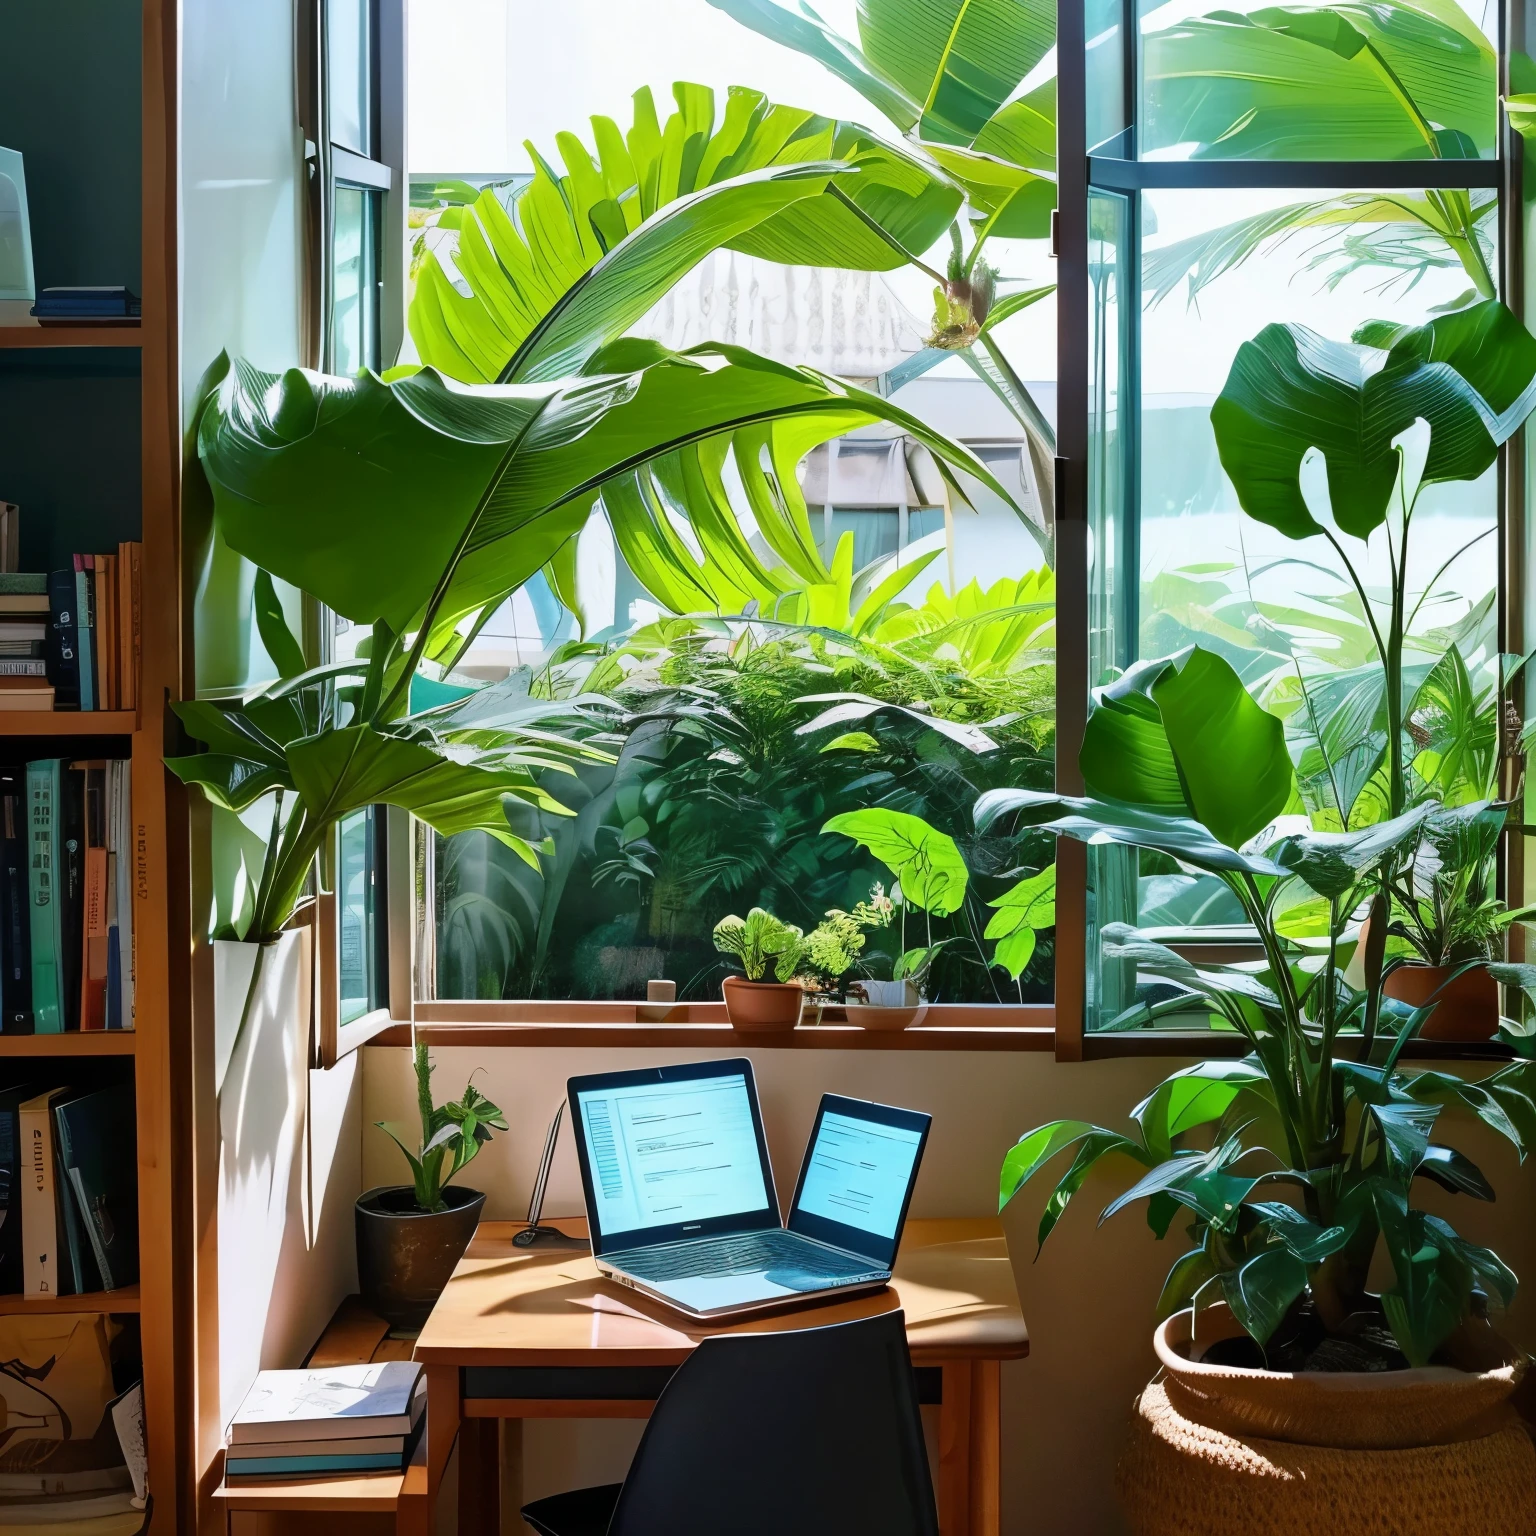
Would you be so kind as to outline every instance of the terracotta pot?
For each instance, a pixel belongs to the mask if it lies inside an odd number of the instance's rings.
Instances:
[[[447,1210],[427,1213],[416,1209],[414,1191],[410,1186],[379,1187],[357,1198],[355,1212],[359,1288],[365,1305],[388,1322],[395,1333],[414,1333],[421,1329],[474,1234],[485,1200],[484,1193],[450,1184],[441,1191]]]
[[[781,1031],[793,1029],[799,1024],[804,1001],[804,992],[798,985],[791,983],[752,982],[742,977],[731,976],[723,979],[722,992],[731,1026],[739,1031]]]
[[[1536,1451],[1508,1400],[1524,1370],[1523,1359],[1508,1349],[1505,1363],[1480,1372],[1438,1367],[1378,1373],[1282,1373],[1210,1364],[1192,1359],[1189,1312],[1165,1321],[1153,1337],[1161,1371],[1141,1395],[1116,1483],[1135,1536],[1224,1536],[1235,1529],[1266,1536],[1305,1530],[1434,1531],[1439,1536],[1536,1531]],[[1200,1314],[1200,1347],[1241,1331],[1223,1306]]]
[[[1466,971],[1446,987],[1418,1034],[1424,1039],[1467,1042],[1493,1039],[1499,1020],[1498,986],[1484,968]],[[1435,967],[1411,963],[1394,970],[1385,980],[1384,995],[1413,1007],[1422,1006],[1446,981],[1454,967]]]

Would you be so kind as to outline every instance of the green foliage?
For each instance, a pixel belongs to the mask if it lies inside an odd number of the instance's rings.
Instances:
[[[468,1083],[460,1099],[440,1106],[434,1104],[431,1086],[432,1065],[426,1044],[419,1042],[412,1049],[420,1122],[420,1141],[416,1153],[384,1122],[375,1122],[394,1141],[410,1165],[417,1207],[424,1212],[445,1211],[442,1188],[472,1160],[495,1131],[508,1129],[502,1111]]]
[[[868,900],[858,902],[851,911],[835,908],[828,909],[816,927],[806,935],[801,963],[806,975],[823,990],[835,990],[858,963],[866,942],[866,930],[889,928],[895,906],[878,882],[872,889]]]
[[[937,916],[948,916],[964,901],[969,872],[953,839],[930,826],[919,817],[889,809],[873,808],[842,814],[829,820],[821,831],[841,833],[860,843],[885,865],[900,884],[903,901]]]
[[[579,370],[592,349],[621,335],[709,252],[722,246],[792,264],[883,270],[902,265],[940,236],[960,204],[960,193],[912,152],[882,141],[855,125],[769,102],[760,92],[733,86],[718,120],[713,90],[680,81],[672,86],[676,110],[662,123],[648,86],[636,92],[628,131],[606,116],[592,118],[593,149],[569,132],[555,136],[563,174],[529,143],[532,180],[508,196],[502,187],[445,189],[450,212],[435,221],[470,292],[455,287],[426,237],[419,237],[415,287],[407,320],[422,361],[465,383],[507,382],[554,377]]]
[[[1350,982],[1351,921],[1427,849],[1445,864],[1484,856],[1504,814],[1484,803],[1446,812],[1427,802],[1395,818],[1349,832],[1299,832],[1277,837],[1259,854],[1241,853],[1174,808],[1003,790],[982,798],[975,814],[983,830],[1012,819],[1087,842],[1117,841],[1177,856],[1223,881],[1264,944],[1263,963],[1198,963],[1121,924],[1103,928],[1106,954],[1177,994],[1176,1008],[1210,1012],[1249,1046],[1243,1060],[1203,1062],[1172,1075],[1132,1112],[1135,1136],[1075,1121],[1055,1122],[1026,1135],[1002,1165],[1001,1204],[1060,1152],[1074,1148],[1074,1159],[1047,1202],[1039,1233],[1042,1243],[1093,1166],[1110,1154],[1130,1158],[1140,1177],[1105,1209],[1103,1219],[1142,1199],[1159,1238],[1182,1207],[1192,1248],[1173,1265],[1158,1306],[1161,1314],[1221,1297],[1261,1347],[1275,1338],[1304,1293],[1329,1330],[1340,1330],[1349,1314],[1377,1306],[1410,1364],[1425,1365],[1471,1311],[1511,1300],[1515,1278],[1499,1260],[1410,1203],[1417,1177],[1481,1199],[1492,1194],[1483,1175],[1462,1153],[1433,1141],[1440,1105],[1454,1101],[1470,1109],[1525,1157],[1536,1130],[1536,1063],[1523,1059],[1476,1084],[1435,1072],[1404,1073],[1398,1059],[1438,999],[1415,1011],[1382,1000],[1380,967],[1361,984]],[[1251,728],[1240,712],[1219,717],[1201,744],[1210,762],[1241,760]],[[1243,775],[1220,807],[1239,831],[1259,816],[1266,792],[1262,779]],[[1288,937],[1280,916],[1300,903],[1321,904],[1324,948]],[[1166,744],[1155,732],[1129,737],[1113,719],[1125,751],[1155,763]],[[1377,1246],[1384,1248],[1395,1282],[1378,1301],[1365,1288]],[[1140,1003],[1109,1027],[1137,1027],[1169,1005]],[[1336,1044],[1344,1031],[1364,1033],[1364,1059],[1342,1058]],[[1536,985],[1536,968],[1509,967],[1511,981]],[[1386,1053],[1370,1051],[1378,1025],[1391,1032]],[[1088,780],[1092,748],[1085,742],[1082,766]],[[1144,782],[1131,765],[1120,781]]]
[[[787,982],[795,975],[805,951],[805,936],[799,927],[782,921],[761,907],[752,907],[745,920],[733,914],[721,919],[714,927],[713,936],[716,949],[739,958],[748,981],[762,981],[771,961],[778,982]]]

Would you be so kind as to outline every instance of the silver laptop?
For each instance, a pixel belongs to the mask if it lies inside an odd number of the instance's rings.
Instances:
[[[695,1318],[717,1319],[877,1288],[888,1282],[930,1125],[929,1115],[826,1094],[817,1112],[786,1223],[781,1220],[750,1060],[731,1060],[575,1077],[568,1086],[594,1257],[602,1273]]]

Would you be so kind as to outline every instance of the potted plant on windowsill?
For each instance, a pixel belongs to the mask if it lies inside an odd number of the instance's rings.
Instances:
[[[1532,908],[1511,910],[1491,890],[1497,844],[1507,818],[1507,806],[1475,804],[1431,817],[1415,855],[1393,880],[1388,945],[1402,951],[1385,970],[1384,995],[1415,1008],[1435,1000],[1420,1033],[1423,1038],[1469,1042],[1492,1039],[1499,1025],[1498,986],[1484,962],[1496,960],[1500,938],[1509,924],[1529,918]]]
[[[459,1100],[436,1106],[431,1089],[432,1065],[426,1044],[418,1042],[412,1051],[421,1131],[415,1153],[385,1122],[378,1123],[399,1148],[411,1168],[412,1184],[371,1189],[356,1200],[356,1240],[360,1292],[366,1305],[402,1334],[419,1331],[473,1236],[485,1199],[483,1192],[449,1183],[478,1153],[494,1132],[508,1129],[501,1110],[468,1084]]]
[[[1030,824],[1081,841],[1148,848],[1225,882],[1264,944],[1263,964],[1198,964],[1120,924],[1103,930],[1106,955],[1179,992],[1182,1010],[1205,1009],[1248,1044],[1242,1060],[1211,1060],[1175,1073],[1131,1111],[1132,1133],[1061,1119],[1030,1131],[1006,1157],[1000,1184],[1002,1205],[1061,1151],[1073,1155],[1038,1224],[1042,1244],[1098,1162],[1121,1159],[1135,1175],[1104,1217],[1144,1200],[1153,1233],[1186,1232],[1191,1245],[1170,1270],[1158,1307],[1157,1348],[1164,1376],[1143,1392],[1120,1483],[1136,1531],[1154,1533],[1225,1531],[1261,1500],[1278,1528],[1302,1527],[1328,1497],[1375,1529],[1405,1529],[1403,1513],[1447,1475],[1468,1491],[1461,1530],[1506,1528],[1536,1495],[1536,1454],[1507,1404],[1525,1363],[1491,1331],[1490,1313],[1513,1300],[1516,1278],[1499,1258],[1412,1202],[1421,1179],[1476,1199],[1492,1199],[1489,1181],[1464,1153],[1435,1138],[1443,1107],[1468,1108],[1524,1154],[1536,1133],[1536,1064],[1523,1060],[1475,1083],[1440,1071],[1404,1072],[1400,1057],[1431,1011],[1382,1000],[1382,944],[1367,944],[1359,986],[1348,981],[1354,917],[1392,879],[1441,810],[1428,804],[1355,833],[1292,833],[1256,849],[1252,841],[1288,804],[1294,785],[1281,722],[1260,709],[1224,660],[1200,649],[1142,664],[1096,694],[1079,759],[1087,796],[996,790],[977,803],[977,826]],[[1298,892],[1327,904],[1326,950],[1285,937],[1280,916]],[[1493,967],[1499,979],[1536,988],[1536,967]],[[1392,1282],[1378,1294],[1367,1283],[1379,1251]],[[1258,1478],[1267,1457],[1293,1469],[1291,1479]],[[1142,1004],[1117,1023],[1133,1028],[1149,1010]]]
[[[716,949],[739,960],[744,974],[724,977],[722,992],[731,1026],[739,1030],[782,1031],[798,1027],[806,994],[796,976],[805,953],[804,934],[798,926],[784,922],[761,907],[753,907],[744,919],[732,913],[720,921],[712,932]],[[775,981],[764,979],[771,968]]]

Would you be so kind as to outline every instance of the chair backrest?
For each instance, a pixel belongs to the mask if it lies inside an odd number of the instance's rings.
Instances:
[[[610,1523],[608,1536],[862,1536],[938,1536],[936,1510],[902,1311],[868,1319],[791,1332],[716,1336],[703,1340],[666,1386],[649,1421]]]

